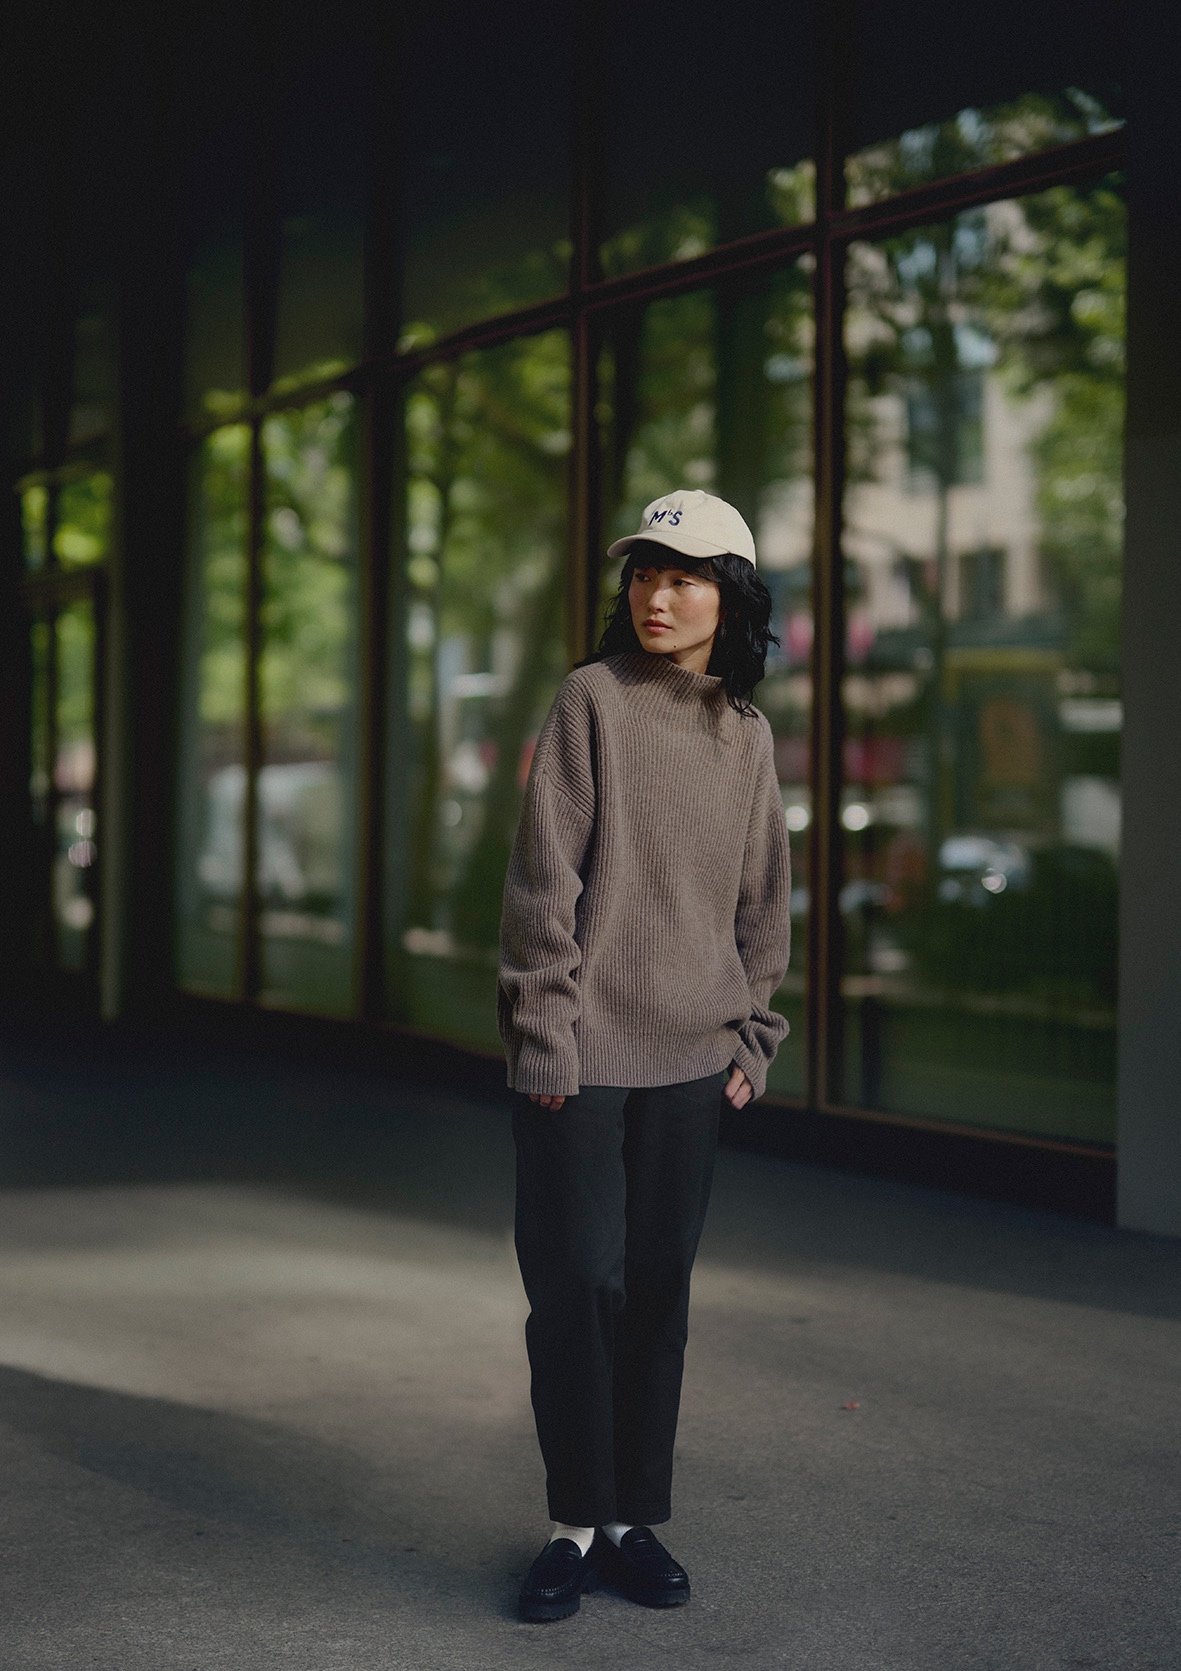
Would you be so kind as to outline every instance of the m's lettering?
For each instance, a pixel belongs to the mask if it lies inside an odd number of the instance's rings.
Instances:
[[[650,525],[662,521],[667,514],[665,510],[655,511],[650,519]]]

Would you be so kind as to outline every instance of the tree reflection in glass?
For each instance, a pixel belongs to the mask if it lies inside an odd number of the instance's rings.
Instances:
[[[567,665],[564,620],[565,488],[570,435],[568,339],[556,332],[514,342],[424,371],[407,392],[406,687],[396,694],[409,734],[392,738],[393,783],[407,783],[410,835],[406,867],[392,891],[389,974],[396,1017],[434,1034],[497,1049],[494,1002],[496,953],[503,879],[533,744]]]
[[[356,504],[353,397],[340,391],[325,400],[268,418],[262,432],[266,487],[260,697],[263,747],[258,786],[257,884],[260,904],[260,994],[265,1001],[338,1013],[351,1009],[353,936],[356,667]]]
[[[930,123],[861,149],[845,162],[849,205],[863,205],[924,184],[1010,160],[1120,126],[1122,118],[1112,115],[1101,98],[1075,88],[1056,95],[1026,93],[1004,104],[983,108],[965,108],[946,120]]]
[[[103,561],[109,555],[113,484],[112,477],[107,471],[88,471],[65,482],[58,492],[53,547],[55,555],[63,567],[86,567]]]
[[[845,884],[847,1099],[892,1109],[1101,1141],[1113,1137],[1116,863],[1119,841],[1119,634],[1122,492],[1124,213],[1117,182],[1001,202],[881,244],[853,246],[850,259],[849,487],[846,500]]]
[[[97,844],[95,797],[96,738],[95,731],[95,619],[93,602],[89,598],[73,601],[56,618],[57,701],[54,732],[55,755],[53,772],[56,810],[56,837],[51,890],[58,967],[81,971],[87,966],[92,927],[95,921]]]
[[[242,903],[245,776],[247,485],[250,433],[245,425],[230,425],[208,434],[193,459],[190,488],[190,547],[186,587],[177,894],[177,975],[181,987],[230,997],[235,991]]]

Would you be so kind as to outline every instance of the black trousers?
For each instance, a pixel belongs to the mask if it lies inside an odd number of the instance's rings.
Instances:
[[[690,1279],[711,1188],[724,1071],[694,1082],[651,1089],[585,1087],[556,1113],[515,1095],[514,1128],[517,1156],[516,1250],[531,1311],[526,1330],[534,1409],[552,1520],[577,1525],[662,1523],[670,1517],[671,1474],[687,1331]]]

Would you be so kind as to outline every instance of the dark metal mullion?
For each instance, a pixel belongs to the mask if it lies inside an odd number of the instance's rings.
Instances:
[[[395,463],[399,450],[400,389],[392,368],[401,325],[401,260],[398,240],[400,165],[398,130],[400,99],[389,90],[400,87],[398,12],[374,17],[375,38],[369,42],[368,115],[368,191],[365,235],[365,355],[369,369],[361,389],[363,467],[361,489],[363,498],[358,595],[359,667],[359,768],[356,798],[358,825],[355,924],[355,1004],[360,1018],[374,1023],[383,1019],[388,1009],[385,978],[387,763],[387,723],[391,675],[390,636],[393,578],[390,571]]]
[[[600,278],[599,251],[600,154],[599,127],[604,66],[603,56],[609,23],[602,0],[582,0],[577,9],[573,47],[574,82],[570,224],[571,260],[570,272],[571,398],[571,452],[568,478],[566,628],[568,659],[572,665],[590,652],[595,629],[600,545],[600,446],[597,422],[599,333],[586,308],[584,300]]]
[[[98,845],[104,841],[105,823],[104,819],[105,757],[106,681],[103,675],[106,662],[107,624],[107,575],[102,569],[94,573],[89,593],[94,624],[92,681],[93,685],[92,722],[95,760],[91,799]],[[101,925],[103,906],[98,867],[94,866],[87,872],[88,890],[94,909],[94,915],[87,933],[85,971],[97,989],[100,971]]]
[[[844,582],[842,548],[845,364],[843,337],[844,293],[843,246],[832,236],[832,223],[844,206],[845,135],[848,131],[848,101],[845,74],[848,58],[849,18],[847,4],[832,4],[819,25],[824,32],[818,44],[817,210],[814,287],[815,330],[814,421],[815,526],[812,576],[813,594],[812,711],[810,759],[812,814],[809,837],[810,897],[806,1002],[808,1104],[817,1109],[839,1098],[842,1043],[840,985],[842,947],[839,902],[842,868],[840,809],[843,724],[841,689],[844,654]]]
[[[264,599],[263,546],[265,507],[265,473],[260,424],[251,425],[248,484],[247,570],[245,595],[244,760],[245,774],[242,847],[243,867],[238,955],[238,998],[251,1002],[258,996],[261,962],[258,941],[260,906],[258,883],[259,831],[259,777],[263,752],[260,677],[262,645],[262,608]]]
[[[572,665],[591,652],[596,631],[600,541],[600,446],[596,414],[598,386],[597,367],[599,336],[594,319],[581,309],[575,317],[572,333],[573,372],[571,393],[573,426],[569,480],[568,522],[567,629],[568,656]]]
[[[247,561],[245,611],[243,869],[238,951],[238,998],[249,1002],[257,999],[260,983],[258,860],[260,847],[259,777],[263,758],[260,670],[262,661],[266,490],[260,403],[268,390],[272,374],[276,308],[277,260],[277,120],[272,9],[264,0],[255,0],[249,11],[250,82],[257,91],[250,145],[244,252],[246,359],[252,408],[247,491]]]
[[[63,606],[56,587],[47,588],[52,599],[47,616],[45,691],[46,760],[48,771],[45,807],[46,815],[42,855],[41,880],[45,892],[41,904],[46,937],[45,948],[47,965],[56,971],[58,962],[57,929],[53,906],[53,881],[57,855],[59,790],[57,785],[58,711],[59,658],[58,653],[58,619]],[[57,568],[53,545],[56,532],[58,487],[54,484],[48,491],[46,507],[46,572],[51,573]]]
[[[390,590],[388,533],[391,523],[391,473],[395,442],[393,401],[388,376],[373,381],[361,405],[360,483],[362,506],[357,594],[358,628],[358,773],[354,793],[357,814],[354,981],[355,1007],[362,1019],[377,1021],[384,1015],[383,899],[384,881],[383,849],[388,626]]]

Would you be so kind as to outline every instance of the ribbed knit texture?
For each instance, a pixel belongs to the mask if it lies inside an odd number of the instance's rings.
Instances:
[[[640,651],[578,668],[563,682],[538,740],[505,885],[497,1016],[506,1049],[509,1085],[528,1094],[575,1095],[581,1085],[649,1087],[688,1081],[737,1064],[759,1095],[787,1022],[767,1006],[787,967],[789,948],[789,847],[768,722],[762,714],[740,715],[728,705],[721,679],[684,670],[664,657]]]

